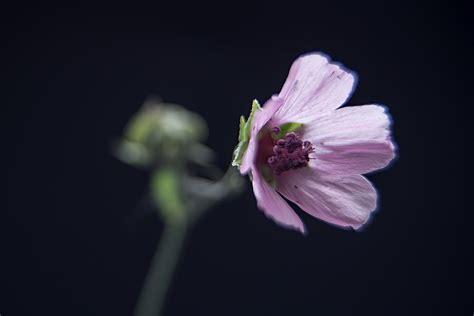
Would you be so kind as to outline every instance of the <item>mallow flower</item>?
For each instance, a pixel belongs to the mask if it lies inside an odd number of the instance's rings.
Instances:
[[[384,107],[375,104],[341,107],[348,100],[355,87],[357,75],[319,53],[310,53],[300,57],[293,63],[288,76],[279,94],[272,96],[261,108],[255,99],[248,120],[241,116],[240,124],[239,143],[234,153],[233,165],[239,167],[241,174],[249,174],[258,206],[269,218],[284,226],[305,232],[305,226],[300,218],[284,198],[294,203],[307,213],[326,222],[342,227],[351,227],[357,230],[366,223],[377,206],[377,192],[371,183],[362,175],[385,167],[395,157],[395,146],[391,139],[390,130],[391,120]]]

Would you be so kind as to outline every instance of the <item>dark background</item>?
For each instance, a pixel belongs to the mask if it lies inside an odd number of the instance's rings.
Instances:
[[[465,204],[466,149],[472,120],[466,109],[472,106],[472,34],[470,28],[471,13],[464,3],[411,2],[375,3],[314,1],[308,5],[299,2],[213,5],[178,3],[155,2],[151,5],[128,4],[107,6],[71,4],[69,8],[23,3],[2,9],[2,120],[2,157],[6,171],[6,209],[2,207],[0,225],[0,315],[130,315],[162,228],[159,219],[140,201],[147,189],[149,175],[119,162],[109,152],[110,141],[120,136],[124,125],[149,94],[158,94],[167,101],[181,104],[207,118],[210,130],[209,145],[217,150],[221,167],[228,165],[236,137],[238,116],[248,112],[253,97],[263,101],[281,88],[292,61],[301,53],[321,50],[359,74],[359,86],[349,104],[382,103],[388,105],[394,121],[394,137],[400,148],[399,159],[390,169],[369,176],[381,193],[380,210],[363,233],[341,230],[299,212],[309,231],[308,237],[279,227],[257,210],[250,188],[236,201],[227,203],[206,216],[192,231],[166,303],[165,315],[471,315],[474,311],[473,297],[472,216]]]

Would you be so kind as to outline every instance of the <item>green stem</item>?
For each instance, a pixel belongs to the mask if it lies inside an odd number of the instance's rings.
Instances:
[[[153,258],[136,306],[134,316],[158,316],[162,311],[168,289],[184,242],[187,230],[187,225],[183,223],[166,223],[156,252]]]
[[[178,177],[176,168],[163,168],[156,172],[152,182],[152,188],[156,195],[155,201],[165,223],[165,227],[151,264],[137,303],[134,316],[158,316],[162,311],[166,296],[175,267],[179,257],[188,228],[208,210],[223,200],[232,196],[241,191],[244,183],[239,173],[233,168],[229,168],[225,175],[218,182],[200,181],[193,181],[188,177],[188,194],[192,196],[186,208],[181,203]]]

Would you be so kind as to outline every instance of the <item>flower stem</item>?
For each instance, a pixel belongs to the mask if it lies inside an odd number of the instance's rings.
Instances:
[[[157,193],[157,206],[161,211],[165,226],[156,251],[153,258],[135,309],[134,316],[158,316],[162,311],[168,289],[187,233],[192,225],[207,211],[212,208],[218,203],[237,194],[243,190],[244,182],[236,169],[231,167],[220,180],[215,182],[186,178],[186,192],[193,198],[188,198],[191,202],[180,211],[181,205],[172,198],[176,191],[177,186],[174,177],[173,169],[161,169],[157,175],[154,188]]]
[[[158,316],[162,311],[166,296],[180,252],[181,252],[187,231],[187,227],[186,223],[175,223],[167,222],[154,255],[134,312],[134,316]]]

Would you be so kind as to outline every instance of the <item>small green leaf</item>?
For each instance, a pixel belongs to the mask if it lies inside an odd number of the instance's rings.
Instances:
[[[279,139],[284,138],[286,134],[292,132],[296,132],[300,130],[303,126],[303,124],[299,123],[289,122],[291,123],[286,123],[280,126],[280,132],[276,134],[273,135],[274,139]]]
[[[253,125],[253,121],[255,116],[255,113],[261,109],[261,107],[257,100],[253,100],[251,112],[247,121],[246,121],[244,116],[241,116],[240,121],[239,128],[240,126],[239,135],[239,139],[238,137],[239,142],[234,151],[233,156],[232,166],[240,167],[242,163],[243,157],[247,149],[250,138],[251,133],[251,129]]]

